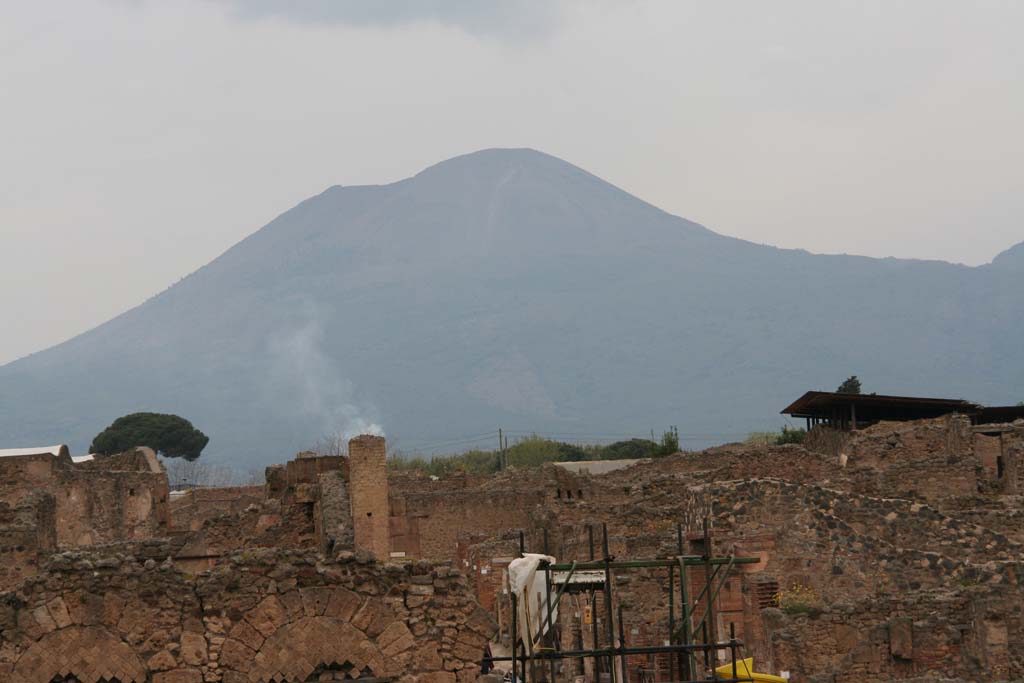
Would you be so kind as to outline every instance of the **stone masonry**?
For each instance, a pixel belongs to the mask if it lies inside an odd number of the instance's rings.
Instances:
[[[1024,524],[1020,457],[1024,452],[1024,422],[972,427],[964,417],[953,416],[911,423],[881,423],[852,434],[813,433],[806,447],[732,445],[645,461],[603,475],[548,466],[474,478],[461,473],[440,479],[387,470],[384,439],[367,435],[350,441],[348,457],[304,455],[267,471],[266,486],[194,491],[166,505],[166,477],[139,451],[77,469],[67,458],[31,456],[0,463],[7,478],[0,482],[0,581],[10,592],[0,594],[0,682],[288,683],[392,677],[410,683],[470,683],[496,622],[507,639],[509,607],[504,574],[523,530],[529,550],[549,549],[559,560],[588,559],[587,528],[608,525],[611,554],[621,557],[670,557],[676,554],[676,525],[683,525],[685,553],[702,553],[701,520],[710,519],[717,553],[758,557],[760,562],[733,571],[716,600],[714,629],[721,635],[733,628],[760,671],[789,671],[793,681],[890,680],[1007,681],[1023,678]],[[659,644],[667,629],[664,576],[646,568],[613,577],[630,644]],[[666,657],[629,657],[629,683],[641,683],[641,668],[658,683],[668,680]],[[559,618],[563,646],[590,642],[578,609],[565,609]],[[558,671],[559,682],[594,673],[567,664]],[[704,568],[693,567],[689,579],[699,586]],[[603,605],[592,616],[603,623]]]

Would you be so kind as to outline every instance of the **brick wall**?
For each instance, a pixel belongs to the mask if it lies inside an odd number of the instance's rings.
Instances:
[[[355,545],[381,560],[389,558],[388,486],[385,439],[381,436],[362,435],[349,440],[349,492],[351,503]]]

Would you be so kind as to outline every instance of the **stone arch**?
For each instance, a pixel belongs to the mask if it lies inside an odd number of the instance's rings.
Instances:
[[[25,683],[49,683],[62,679],[84,683],[147,683],[146,669],[131,647],[101,626],[71,626],[48,634],[29,647],[18,660],[13,670],[14,680]]]
[[[364,677],[366,671],[377,677],[386,675],[387,663],[379,648],[361,631],[349,623],[328,617],[304,617],[281,627],[268,637],[254,657],[248,676],[250,683],[306,683],[315,672],[325,669],[351,673],[350,678]]]

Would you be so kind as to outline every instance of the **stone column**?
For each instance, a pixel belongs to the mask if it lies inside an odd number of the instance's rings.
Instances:
[[[386,561],[389,557],[389,506],[385,439],[381,436],[362,435],[349,440],[349,481],[355,548],[367,551],[380,561]]]

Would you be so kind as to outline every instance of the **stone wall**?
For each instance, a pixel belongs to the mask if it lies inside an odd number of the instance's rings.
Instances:
[[[0,587],[0,591],[12,587],[26,577],[35,574],[41,561],[56,549],[57,543],[55,505],[52,494],[37,492],[23,498],[15,505],[0,501]]]
[[[172,525],[172,530],[178,531],[199,530],[206,520],[226,514],[242,512],[251,505],[262,503],[266,496],[266,487],[262,485],[252,486],[222,487],[198,487],[183,491],[171,493],[169,497],[169,515]]]
[[[390,498],[390,542],[392,551],[410,556],[432,559],[448,559],[458,556],[461,536],[466,533],[493,537],[510,530],[525,529],[536,526],[537,515],[543,516],[552,510],[575,505],[596,495],[597,491],[590,475],[571,472],[556,466],[549,465],[538,468],[506,471],[489,478],[469,478],[462,474],[437,480],[404,476],[399,486],[392,490]]]
[[[910,422],[880,422],[867,429],[853,433],[845,448],[846,465],[854,490],[870,494],[936,500],[958,496],[970,496],[978,491],[980,462],[973,452],[974,437],[967,416],[952,415],[940,418]]]
[[[319,486],[319,498],[314,512],[318,538],[321,551],[328,555],[342,549],[351,549],[355,547],[355,540],[351,501],[349,493],[350,487],[340,471],[320,474],[318,478]]]
[[[469,683],[477,678],[477,664],[495,628],[489,616],[470,596],[464,576],[443,564],[382,565],[348,555],[327,562],[313,553],[264,550],[234,555],[212,570],[190,578],[170,562],[112,553],[103,555],[69,552],[54,556],[44,573],[21,584],[15,592],[0,594],[0,679],[29,683],[50,683],[55,677],[70,676],[82,683],[95,683],[115,679],[123,683],[287,683],[340,680],[350,677],[393,677],[409,683]]]
[[[82,546],[128,539],[140,539],[156,537],[165,534],[169,518],[167,481],[164,472],[114,471],[92,469],[82,470],[74,468],[56,470],[57,476],[48,489],[56,498],[58,535],[59,544],[67,546]]]
[[[15,505],[24,497],[36,490],[49,487],[54,478],[53,472],[58,459],[49,454],[7,457],[0,458],[0,501]],[[71,464],[70,458],[66,458],[67,464]]]
[[[49,494],[49,503],[43,507],[54,517],[52,527],[38,526],[42,534],[56,533],[56,544],[67,547],[92,545],[124,540],[152,538],[166,534],[169,517],[166,474],[151,449],[140,449],[75,465],[67,455],[54,456],[49,454],[0,458],[0,501],[15,507],[41,493]],[[30,527],[23,524],[19,533],[23,540],[14,546],[49,548],[49,536],[31,542],[27,537]]]
[[[1018,679],[1022,672],[1019,654],[1022,634],[1019,590],[987,589],[967,590],[954,594],[944,591],[917,591],[912,599],[902,596],[834,604],[820,611],[789,615],[773,609],[769,627],[774,660],[796,680],[812,682],[837,680],[832,672],[842,672],[844,677],[868,683],[907,679],[926,680],[926,674],[947,681],[1005,681]]]

